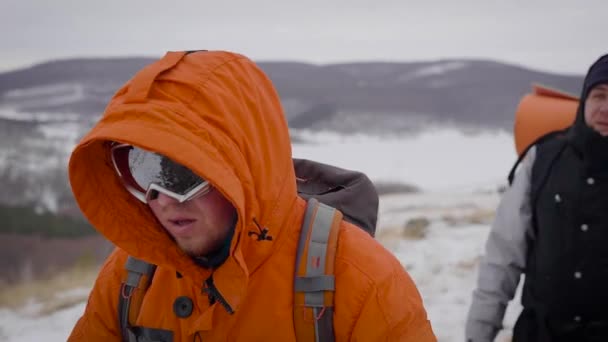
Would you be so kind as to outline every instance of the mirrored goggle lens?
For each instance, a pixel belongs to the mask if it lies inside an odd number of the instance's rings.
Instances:
[[[126,183],[142,193],[146,193],[153,183],[169,191],[179,195],[185,195],[198,186],[206,182],[186,167],[173,161],[167,157],[132,146],[128,145],[122,145],[113,149],[113,155],[114,163],[120,175]]]

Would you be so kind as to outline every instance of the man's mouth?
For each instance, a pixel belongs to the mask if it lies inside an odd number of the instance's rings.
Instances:
[[[196,220],[192,219],[173,219],[168,221],[174,225],[179,226],[184,226],[192,223]]]

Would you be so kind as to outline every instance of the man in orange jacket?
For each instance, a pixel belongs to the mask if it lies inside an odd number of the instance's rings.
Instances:
[[[82,211],[93,225],[117,247],[106,261],[94,286],[84,313],[72,332],[69,341],[145,340],[150,341],[308,341],[296,332],[300,321],[294,298],[296,255],[307,204],[298,194],[288,129],[277,94],[269,79],[253,62],[241,55],[225,52],[196,51],[192,52],[171,52],[139,72],[113,97],[101,119],[76,147],[70,159],[69,172],[73,192]],[[311,326],[329,314],[333,322],[332,336],[327,339],[317,336],[309,340],[364,341],[436,341],[417,289],[399,261],[362,229],[342,219],[336,223],[339,228],[335,253],[335,289],[332,310],[315,311]],[[134,281],[124,270],[129,255],[155,265],[153,273],[136,266],[137,279],[149,279],[146,289],[124,286]],[[123,302],[139,292],[142,299]],[[135,316],[130,310],[130,306],[139,308]],[[127,334],[121,322],[128,322]]]

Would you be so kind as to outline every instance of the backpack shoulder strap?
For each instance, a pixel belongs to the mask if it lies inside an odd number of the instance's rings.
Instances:
[[[132,342],[136,341],[136,338],[131,328],[132,328],[138,316],[143,300],[144,295],[150,284],[157,266],[145,261],[129,256],[125,264],[126,275],[123,280],[119,296],[118,309],[118,314],[120,327],[124,341]]]
[[[510,186],[513,182],[515,174],[519,165],[532,147],[537,145],[554,137],[562,135],[566,132],[566,128],[565,130],[553,131],[548,133],[540,137],[527,146],[518,157],[518,158],[511,169],[508,176],[508,183]]]
[[[535,220],[536,204],[539,196],[551,173],[553,167],[569,144],[568,140],[565,138],[552,140],[540,145],[539,146],[536,159],[532,168],[530,195],[531,205],[533,216],[533,223]]]
[[[297,341],[310,341],[321,342],[334,341],[333,314],[335,284],[334,267],[339,229],[343,216],[340,211],[319,202],[313,198],[309,198],[306,211],[302,226],[296,258],[296,272],[294,282],[294,322]]]

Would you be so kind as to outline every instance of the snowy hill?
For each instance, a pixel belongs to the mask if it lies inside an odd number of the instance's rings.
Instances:
[[[292,135],[296,136],[301,143],[294,143],[293,156],[300,158],[307,158],[364,172],[375,182],[391,182],[414,185],[425,190],[450,189],[473,186],[496,186],[505,180],[509,170],[516,158],[512,134],[502,131],[485,131],[474,133],[467,133],[454,129],[429,129],[414,135],[398,137],[381,137],[360,135],[346,137],[335,134],[292,131]]]
[[[530,89],[531,83],[538,82],[575,93],[579,92],[582,77],[544,73],[494,61],[474,60],[441,60],[437,61],[400,63],[381,63],[377,62],[321,65],[289,62],[259,62],[260,67],[268,74],[278,90],[291,128],[322,128],[331,131],[363,133],[396,133],[417,128],[422,124],[469,126],[477,128],[497,128],[510,129],[513,112],[520,97]],[[74,59],[48,62],[29,68],[0,74],[0,117],[25,120],[37,115],[60,115],[99,116],[107,102],[117,89],[142,67],[154,60],[142,58],[116,58],[112,59]]]
[[[431,130],[454,129],[475,134],[493,134],[500,131],[511,131],[514,110],[521,96],[530,89],[531,82],[539,82],[577,93],[582,77],[544,73],[494,61],[472,60],[440,60],[414,63],[381,63],[377,62],[321,65],[287,62],[259,62],[275,84],[291,128],[296,132],[306,131],[391,138],[379,146],[376,140],[367,141],[361,148],[375,147],[375,152],[369,154],[369,164],[380,162],[378,153],[391,163],[398,164],[398,172],[410,176],[410,182],[419,183],[418,177],[434,176],[431,187],[445,184],[439,170],[419,169],[409,158],[425,158],[426,147],[413,151],[404,151],[397,141]],[[0,204],[33,204],[44,210],[69,213],[77,211],[67,185],[65,166],[69,153],[74,145],[100,115],[114,92],[139,69],[153,60],[145,58],[116,58],[112,59],[72,59],[48,62],[25,69],[0,73],[0,186],[8,190],[0,193]],[[462,170],[459,148],[453,153],[441,153],[442,146],[434,145],[433,155],[440,153],[443,158],[451,158],[450,165]],[[472,173],[467,170],[456,177],[466,183],[471,178],[485,178],[487,173]],[[469,150],[487,148],[483,146],[468,146]],[[393,178],[392,174],[383,174],[382,179]],[[490,164],[502,170],[502,164]],[[349,155],[344,149],[339,155]]]

